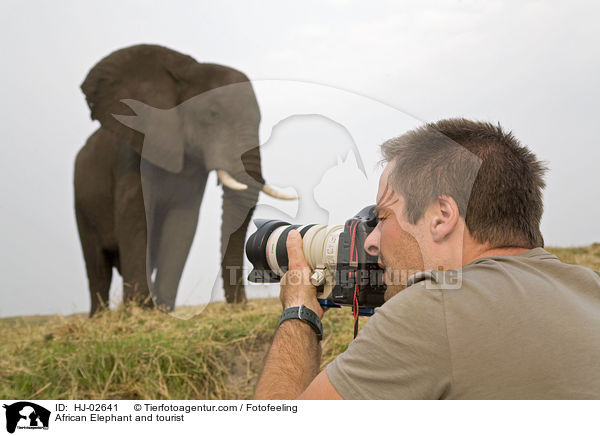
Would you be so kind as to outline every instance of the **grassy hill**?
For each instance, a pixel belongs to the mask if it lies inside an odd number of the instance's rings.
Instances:
[[[11,318],[0,320],[0,398],[25,399],[229,399],[250,398],[281,311],[278,299],[250,300],[245,307],[232,307],[220,302],[207,306],[199,315],[188,320],[179,319],[156,310],[150,311],[130,306],[89,319],[86,315]],[[338,310],[331,310],[323,322],[326,337],[323,342],[323,360],[324,365],[345,349],[352,338],[352,315],[349,308]]]
[[[145,311],[133,306],[105,313],[90,320],[85,315],[34,317],[0,319],[0,399],[250,399],[281,310],[277,299],[250,300],[244,307],[231,307],[221,303],[211,304],[193,318],[184,320],[156,311]],[[330,310],[323,321],[325,333],[322,362],[323,367],[347,347],[352,338],[352,316],[349,307],[338,310]],[[589,247],[548,249],[566,262],[580,264],[600,271],[600,243]]]

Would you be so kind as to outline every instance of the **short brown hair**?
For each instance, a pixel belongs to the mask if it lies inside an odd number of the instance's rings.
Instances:
[[[384,160],[394,164],[389,181],[390,186],[405,199],[407,219],[414,224],[422,218],[427,207],[441,195],[451,196],[458,204],[460,215],[465,218],[466,225],[472,237],[480,243],[487,243],[494,247],[517,247],[528,248],[543,247],[544,243],[539,227],[543,210],[542,191],[545,186],[543,177],[547,167],[541,162],[509,132],[505,132],[500,125],[457,118],[430,123],[383,143],[381,147]]]

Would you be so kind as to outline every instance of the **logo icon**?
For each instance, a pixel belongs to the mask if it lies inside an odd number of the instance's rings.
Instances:
[[[8,433],[14,433],[17,428],[22,429],[48,429],[50,416],[51,412],[45,408],[31,402],[22,401],[14,403],[11,405],[2,405],[6,410],[6,426]]]

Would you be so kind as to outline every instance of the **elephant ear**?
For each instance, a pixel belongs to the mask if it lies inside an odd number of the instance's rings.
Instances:
[[[114,118],[122,124],[144,134],[143,145],[141,149],[142,157],[153,164],[174,173],[180,172],[183,167],[183,139],[176,135],[183,130],[177,108],[167,109],[157,109],[135,100],[121,100],[138,114],[134,116],[112,114]]]
[[[173,172],[179,172],[183,166],[184,144],[184,129],[176,107],[180,102],[182,85],[179,80],[191,66],[198,63],[192,58],[164,47],[152,45],[138,45],[116,51],[104,58],[91,69],[81,86],[91,112],[91,118],[100,122],[103,128],[108,129],[133,147],[135,151],[152,163]]]

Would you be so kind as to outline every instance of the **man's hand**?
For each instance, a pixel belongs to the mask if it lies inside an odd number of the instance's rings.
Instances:
[[[320,355],[320,346],[317,336],[311,326],[299,319],[292,319],[286,321],[279,326],[276,332],[273,343],[266,359],[264,368],[255,392],[255,399],[297,399],[318,374]],[[312,310],[320,317],[324,314],[316,297],[316,288],[310,283],[310,269],[305,259],[302,247],[302,239],[298,231],[292,230],[288,235],[287,241],[288,261],[289,269],[282,278],[280,296],[284,311],[288,308],[303,305]]]
[[[297,230],[291,230],[288,235],[286,243],[289,261],[288,262],[289,269],[281,279],[281,288],[280,297],[282,304],[284,310],[288,308],[303,305],[314,311],[321,319],[324,312],[319,303],[316,297],[316,289],[310,281],[311,271],[305,259],[302,244],[302,238],[300,234]]]

